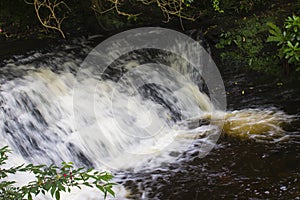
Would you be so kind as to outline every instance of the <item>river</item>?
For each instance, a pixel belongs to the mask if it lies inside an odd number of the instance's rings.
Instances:
[[[247,73],[228,67],[220,71],[226,88],[227,110],[221,112],[226,119],[223,131],[217,124],[211,123],[213,117],[206,117],[217,112],[209,98],[204,93],[203,81],[196,85],[190,84],[179,78],[172,80],[173,74],[163,80],[173,81],[172,90],[153,84],[149,84],[134,91],[128,89],[128,79],[122,79],[120,84],[120,75],[132,67],[132,58],[140,59],[139,54],[130,55],[114,65],[126,68],[119,71],[113,67],[107,72],[109,76],[100,77],[92,71],[85,71],[86,77],[78,79],[78,71],[83,69],[79,66],[99,40],[95,37],[90,39],[81,38],[16,55],[7,56],[1,61],[0,72],[0,119],[0,146],[8,145],[14,152],[7,166],[29,162],[40,164],[59,164],[63,161],[73,161],[77,167],[91,167],[110,170],[115,176],[114,181],[121,184],[115,188],[117,199],[300,199],[300,126],[299,117],[300,89],[298,81],[288,84],[254,73]],[[62,199],[102,199],[98,191],[89,189],[62,195]],[[86,108],[91,102],[87,100],[92,92],[96,108],[91,115]],[[213,143],[216,137],[220,139],[210,152],[205,152],[205,146]],[[16,177],[19,182],[27,182],[28,177],[21,175]],[[143,73],[154,68],[145,67]],[[52,199],[48,196],[43,197],[39,199]]]

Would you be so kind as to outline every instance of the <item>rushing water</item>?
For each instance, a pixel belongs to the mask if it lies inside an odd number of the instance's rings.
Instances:
[[[122,58],[120,63],[116,63],[108,77],[104,78],[87,71],[89,77],[81,81],[77,94],[75,107],[73,99],[73,91],[77,73],[82,60],[91,51],[90,40],[78,39],[67,44],[41,51],[32,52],[25,55],[15,56],[2,62],[0,70],[0,103],[1,107],[0,116],[0,145],[8,145],[13,149],[14,153],[8,165],[27,162],[48,164],[52,163],[59,164],[63,161],[73,161],[76,166],[93,167],[97,169],[111,169],[116,176],[115,181],[121,184],[115,190],[119,198],[148,199],[197,199],[242,198],[248,199],[265,198],[300,198],[299,169],[300,169],[299,124],[295,116],[300,112],[298,106],[299,100],[296,89],[281,88],[260,84],[250,81],[243,74],[232,77],[232,73],[224,72],[230,111],[225,113],[215,109],[208,96],[200,90],[206,90],[200,79],[198,85],[179,79],[173,80],[172,90],[150,84],[140,88],[138,92],[126,91],[127,84],[126,80],[122,80],[123,85],[116,81],[121,72],[115,69],[126,69],[133,63],[131,57],[142,59],[135,54]],[[99,192],[90,189],[63,195],[63,199],[99,199]],[[213,150],[202,159],[206,145],[210,145],[214,137],[218,137],[222,130],[221,122],[225,122],[222,137]],[[96,103],[92,114],[96,116],[96,122],[88,112],[83,112],[89,103],[86,98],[91,92]],[[30,179],[21,174],[15,178],[24,183]],[[91,134],[81,135],[77,133],[82,129]],[[179,62],[175,67],[187,67],[184,63]],[[111,107],[111,91],[113,91],[113,111]],[[286,106],[283,100],[288,101]]]

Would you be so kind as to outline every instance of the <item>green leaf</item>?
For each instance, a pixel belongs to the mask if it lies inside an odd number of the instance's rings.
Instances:
[[[105,192],[104,188],[100,185],[96,185],[97,188],[104,193]]]
[[[277,32],[281,32],[280,28],[273,23],[271,22],[267,22],[267,26],[269,26],[269,27]]]
[[[53,198],[54,196],[54,194],[56,190],[56,186],[54,185],[53,184],[50,192],[52,196]]]
[[[109,187],[107,187],[106,189],[114,198],[115,196],[115,194],[113,190]]]
[[[80,189],[82,188],[78,185],[75,186]]]
[[[65,192],[66,191],[64,185],[63,187],[62,183],[58,183],[58,189]]]
[[[51,183],[47,182],[44,186],[44,188],[46,191],[50,191],[49,190],[51,187],[52,186]]]
[[[106,174],[101,176],[100,179],[101,179],[107,182],[113,178],[114,177],[110,174],[108,173]]]
[[[60,192],[57,190],[55,194],[55,196],[56,200],[60,200]]]
[[[87,182],[84,182],[83,184],[89,187],[94,187],[92,185]]]
[[[287,45],[292,48],[293,48],[293,46],[291,42],[289,41],[288,40]]]
[[[282,39],[275,36],[270,36],[267,38],[267,42],[282,42]]]
[[[28,200],[32,200],[32,196],[30,192],[28,194]]]

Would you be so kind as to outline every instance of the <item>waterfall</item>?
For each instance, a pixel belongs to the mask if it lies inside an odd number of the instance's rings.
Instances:
[[[0,126],[1,146],[8,145],[13,151],[13,161],[9,164],[21,164],[27,162],[38,164],[54,164],[58,165],[63,161],[73,161],[77,167],[90,167],[117,171],[122,170],[131,170],[135,171],[159,167],[164,163],[171,163],[181,159],[180,155],[184,152],[198,152],[200,157],[206,155],[208,146],[212,147],[223,129],[221,123],[225,114],[230,122],[234,121],[234,113],[225,113],[216,109],[208,94],[204,93],[205,84],[184,60],[174,60],[174,56],[167,53],[157,59],[165,59],[175,71],[168,68],[162,73],[166,76],[161,77],[162,68],[155,64],[146,64],[147,56],[155,57],[155,52],[141,57],[140,52],[131,54],[114,63],[106,70],[105,74],[97,74],[93,68],[84,68],[80,67],[84,55],[91,50],[86,40],[80,40],[68,45],[63,45],[58,49],[53,49],[53,52],[41,52],[6,60],[4,65],[0,69],[1,73],[0,102]],[[137,87],[132,87],[138,79],[146,84]],[[232,135],[233,129],[228,122],[225,126]],[[176,73],[184,72],[190,78],[184,78]],[[79,69],[84,72],[84,76],[78,78]],[[90,96],[95,104],[91,105]],[[276,119],[283,120],[283,115]]]
[[[53,52],[34,53],[23,57],[18,55],[12,59],[4,61],[5,65],[1,67],[0,109],[0,126],[1,146],[7,145],[13,150],[12,161],[7,165],[20,164],[27,162],[38,164],[54,164],[58,165],[63,161],[73,161],[77,167],[92,167],[98,169],[105,169],[124,170],[129,169],[136,170],[147,168],[159,167],[162,163],[176,161],[176,156],[187,150],[194,143],[193,139],[199,138],[198,142],[209,143],[208,133],[218,135],[220,131],[217,126],[206,125],[190,128],[182,121],[192,118],[200,118],[204,113],[213,111],[213,106],[206,94],[199,92],[198,86],[186,81],[180,77],[172,82],[172,73],[169,78],[162,79],[167,84],[172,83],[169,88],[154,84],[146,84],[137,91],[129,90],[128,79],[124,78],[119,82],[98,76],[91,71],[87,71],[88,78],[83,79],[77,89],[76,106],[74,106],[74,86],[78,69],[82,61],[77,51],[80,47],[82,55],[89,51],[90,47],[84,43],[80,45],[62,46],[60,50],[53,50]],[[96,104],[94,113],[87,113],[85,108],[89,102],[87,98],[92,92],[94,96]],[[136,70],[136,74],[153,71],[153,66],[143,65],[143,67]],[[78,134],[84,128],[86,135]],[[91,115],[96,115],[96,122]],[[16,179],[24,179],[23,175]],[[113,94],[113,102],[110,101]],[[126,64],[127,69],[131,66]],[[110,108],[112,102],[114,106]],[[143,77],[147,79],[152,77]]]

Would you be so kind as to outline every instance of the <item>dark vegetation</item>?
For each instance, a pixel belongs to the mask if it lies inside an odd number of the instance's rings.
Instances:
[[[300,0],[272,0],[268,1],[258,0],[203,0],[199,1],[189,0],[176,0],[172,1],[164,0],[122,0],[89,0],[85,1],[75,0],[1,0],[0,5],[0,52],[4,52],[8,40],[50,40],[54,42],[63,38],[70,38],[83,35],[100,34],[107,36],[126,29],[144,26],[160,26],[182,31],[194,29],[201,30],[200,38],[205,38],[210,44],[213,49],[213,56],[219,66],[255,71],[282,79],[297,79],[299,72],[300,21],[298,16],[300,11]]]

